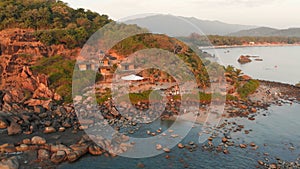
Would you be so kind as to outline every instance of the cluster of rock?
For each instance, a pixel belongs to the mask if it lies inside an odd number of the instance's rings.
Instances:
[[[26,108],[36,109],[41,106],[45,109],[50,110],[52,102],[61,100],[61,96],[59,95],[49,88],[47,77],[44,75],[38,74],[40,75],[34,75],[31,70],[27,66],[23,66],[17,65],[13,62],[8,64],[4,64],[2,74],[3,79],[1,84],[2,94],[0,98],[0,108],[4,111],[13,111],[26,110]],[[11,63],[15,66],[10,66]],[[21,72],[16,72],[17,69]]]
[[[269,106],[269,104],[261,101],[252,101],[248,100],[242,101],[244,100],[239,100],[237,101],[228,101],[226,102],[227,106],[225,108],[226,116],[229,117],[242,117],[247,118],[250,120],[255,120],[255,116],[257,116],[258,109],[259,110],[266,110]]]
[[[242,149],[246,149],[246,148],[250,147],[254,150],[258,149],[258,146],[254,143],[252,142],[247,144],[245,143],[237,143],[233,141],[231,137],[231,133],[240,132],[245,132],[243,133],[248,134],[252,131],[251,129],[247,130],[245,129],[244,125],[240,125],[235,122],[230,122],[226,120],[216,128],[209,129],[215,132],[209,137],[207,142],[202,145],[202,149],[206,151],[214,152],[219,153],[230,154],[229,147],[238,147]]]
[[[102,155],[115,157],[117,155],[107,150],[114,148],[114,146],[112,142],[108,140],[104,139],[98,139],[98,143],[96,145],[88,136],[84,135],[81,140],[76,143],[69,146],[62,144],[51,144],[47,143],[46,139],[39,136],[35,136],[30,139],[24,139],[18,143],[12,144],[6,144],[0,145],[0,152],[8,154],[11,153],[15,153],[19,152],[20,153],[30,151],[36,151],[37,155],[36,159],[43,162],[50,161],[54,164],[59,164],[66,161],[71,162],[75,162],[81,157],[88,153],[92,155],[98,156]],[[12,166],[11,163],[16,167],[10,167],[11,168],[18,168],[19,166],[17,158],[8,159],[10,158],[2,160],[0,163],[0,169],[8,165]],[[124,150],[132,145],[124,143],[117,148]],[[128,141],[127,137],[122,137],[120,141],[124,142]]]
[[[67,49],[62,45],[56,45],[48,46],[44,44],[37,39],[36,38],[34,34],[34,30],[28,29],[20,29],[16,28],[14,29],[8,29],[0,31],[0,55],[11,55],[20,56],[25,54],[34,57],[32,58],[44,57],[48,57],[56,55],[56,54],[66,56],[77,56],[80,49],[76,49],[72,50]]]
[[[0,31],[0,110],[9,111],[27,110],[28,105],[31,109],[36,106],[42,106],[43,108],[50,109],[52,103],[61,99],[61,97],[52,90],[49,87],[48,81],[46,76],[41,74],[34,74],[30,69],[31,66],[35,64],[37,60],[43,57],[50,57],[58,54],[67,57],[74,57],[78,55],[79,49],[70,50],[65,48],[63,45],[59,45],[47,46],[40,42],[35,38],[33,30],[17,29],[6,30]]]
[[[252,62],[252,59],[251,61],[250,56],[247,56],[241,55],[238,60],[239,63],[244,64]]]
[[[53,106],[51,110],[48,110],[40,106],[34,111],[29,111],[23,110],[23,113],[19,114],[8,112],[0,112],[0,129],[6,129],[8,135],[25,134],[31,134],[37,132],[43,132],[47,134],[59,131],[63,131],[69,128],[73,128],[74,131],[78,130],[80,125],[77,120],[76,114],[71,106]]]
[[[282,169],[282,168],[284,169],[289,168],[287,169],[292,168],[300,168],[300,161],[299,157],[296,161],[293,162],[285,161],[279,158],[276,158],[276,162],[272,163],[270,161],[268,158],[263,159],[265,160],[258,160],[258,162],[259,166],[260,166],[266,169]]]

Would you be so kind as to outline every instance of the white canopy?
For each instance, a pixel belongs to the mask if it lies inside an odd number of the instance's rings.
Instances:
[[[133,81],[143,80],[144,78],[140,76],[134,75],[127,75],[129,76],[125,76],[121,78],[122,80]]]

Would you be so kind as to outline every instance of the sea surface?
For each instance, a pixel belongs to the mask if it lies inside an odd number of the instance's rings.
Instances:
[[[61,169],[84,169],[133,169],[138,168],[139,163],[144,164],[144,168],[153,169],[181,169],[185,167],[193,169],[198,169],[202,168],[213,169],[225,168],[232,169],[247,169],[256,168],[258,160],[263,160],[267,157],[271,162],[275,162],[276,157],[289,161],[294,161],[300,157],[300,104],[285,104],[281,106],[272,105],[267,111],[261,111],[254,122],[246,119],[238,118],[234,119],[239,124],[244,124],[246,130],[253,130],[248,135],[241,133],[232,133],[231,136],[235,143],[248,143],[253,142],[260,147],[256,151],[250,148],[244,149],[237,147],[229,147],[230,154],[226,155],[222,153],[217,154],[213,152],[202,151],[200,147],[192,153],[185,149],[173,148],[169,154],[169,160],[164,157],[168,154],[162,154],[154,157],[141,159],[135,159],[120,157],[112,158],[102,157],[86,156],[75,163],[69,164],[67,163],[60,166]],[[293,84],[300,81],[300,47],[250,47],[248,48],[217,49],[214,54],[218,54],[222,62],[226,65],[233,65],[241,69],[246,73],[255,78],[267,80],[278,81]],[[257,55],[264,60],[261,62],[255,61],[245,65],[240,65],[237,61],[238,57],[243,54],[247,55]],[[197,142],[199,138],[198,133],[201,129],[200,125],[191,130],[187,137],[183,139],[182,143],[188,143],[191,141]],[[160,126],[167,127],[169,122],[156,122],[149,126],[153,130],[157,130]],[[149,128],[140,128],[141,135],[144,135]],[[264,156],[266,152],[270,156]],[[228,120],[233,121],[233,118]],[[294,147],[294,150],[289,148]]]
[[[218,57],[221,64],[226,65],[232,65],[237,68],[241,69],[245,74],[249,75],[254,78],[293,84],[300,82],[300,46],[285,46],[281,47],[253,47],[233,48],[213,49],[203,50]],[[255,61],[254,58],[250,58],[254,61],[246,64],[241,64],[237,62],[238,58],[242,55],[259,56],[257,57],[264,60],[262,61]]]

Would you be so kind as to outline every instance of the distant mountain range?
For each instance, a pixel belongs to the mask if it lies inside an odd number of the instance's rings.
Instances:
[[[154,15],[150,16],[147,16],[143,18],[133,19],[124,22],[130,24],[136,24],[141,27],[146,28],[151,31],[155,33],[161,33],[176,37],[183,36],[188,36],[192,33],[198,33],[206,35],[211,35],[234,36],[271,36],[294,37],[300,37],[300,28],[278,29],[248,25],[230,24],[218,21],[201,20],[193,17],[186,17],[167,15]]]
[[[266,36],[264,37],[272,36],[289,37],[300,37],[300,28],[296,28],[282,29],[277,29],[266,27],[258,27],[260,28],[256,28],[247,30],[243,30],[233,33],[229,34],[229,36],[239,36],[237,37],[246,36]]]
[[[192,17],[191,18],[178,16],[178,17],[170,15],[155,15],[149,16],[143,18],[133,19],[124,22],[130,24],[136,24],[141,27],[146,28],[151,31],[157,33],[161,33],[176,37],[181,36],[188,36],[192,33],[199,33],[199,29],[206,35],[225,35],[243,30],[252,29],[258,26],[241,25],[235,24],[229,24],[218,21],[214,21],[202,20]]]

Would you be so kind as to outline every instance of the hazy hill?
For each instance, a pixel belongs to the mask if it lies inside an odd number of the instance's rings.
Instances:
[[[255,28],[255,26],[243,25],[233,24],[229,24],[218,21],[214,21],[202,20],[192,17],[188,18],[189,17],[177,17],[170,15],[152,15],[154,16],[149,16],[142,18],[134,19],[126,21],[125,23],[132,24],[137,24],[138,26],[146,28],[151,31],[158,33],[162,33],[166,34],[170,36],[187,36],[195,32],[199,32],[198,27],[205,35],[224,35],[239,31],[248,29]]]
[[[252,29],[244,30],[229,34],[229,36],[236,36],[240,37],[245,36],[272,36],[289,37],[300,37],[300,28],[296,28],[282,29],[277,29],[266,27],[260,27]]]

